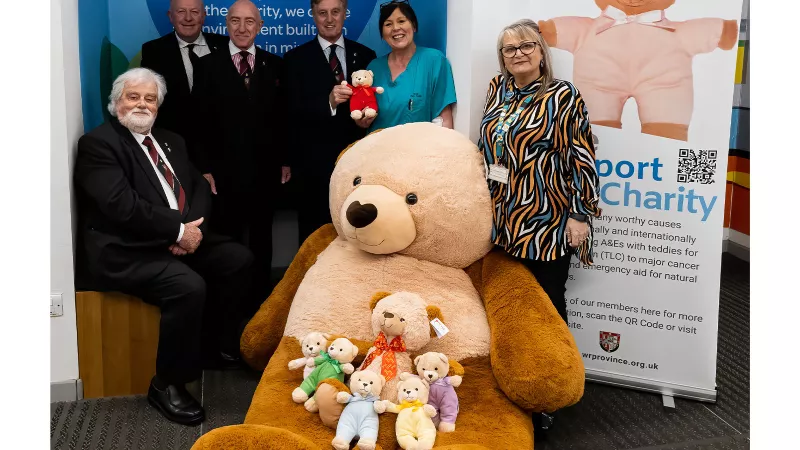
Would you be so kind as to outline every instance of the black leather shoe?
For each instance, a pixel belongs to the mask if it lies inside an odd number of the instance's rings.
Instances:
[[[184,425],[193,426],[198,425],[205,420],[205,413],[202,407],[189,393],[184,386],[172,385],[167,386],[165,390],[160,390],[151,382],[148,393],[148,402],[162,414],[166,418],[171,421]]]

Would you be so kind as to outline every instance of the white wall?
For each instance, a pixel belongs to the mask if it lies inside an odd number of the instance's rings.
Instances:
[[[83,130],[79,73],[78,34],[78,0],[51,0],[51,118],[50,207],[50,246],[51,250],[50,281],[51,293],[63,293],[63,316],[51,318],[50,355],[50,382],[56,382],[79,379],[73,267],[73,242],[72,189],[71,176],[77,141]]]
[[[496,40],[502,28],[515,21],[529,16],[523,12],[528,3],[517,0],[448,0],[447,55],[453,69],[458,101],[454,120],[456,129],[469,137],[473,142],[477,143],[486,95],[490,79],[500,73],[496,53]]]

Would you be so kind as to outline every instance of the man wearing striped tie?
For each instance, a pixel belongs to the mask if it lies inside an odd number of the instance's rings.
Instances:
[[[136,296],[161,308],[161,317],[156,369],[148,395],[148,401],[170,420],[187,425],[199,425],[205,418],[203,407],[186,391],[185,384],[200,378],[202,368],[208,364],[232,366],[239,363],[239,338],[250,293],[252,253],[242,245],[206,229],[211,202],[210,185],[189,161],[184,139],[173,132],[152,127],[166,92],[165,80],[150,69],[136,67],[119,76],[113,84],[108,109],[112,116],[110,120],[80,138],[74,174],[79,221],[78,268],[84,289],[118,291]]]

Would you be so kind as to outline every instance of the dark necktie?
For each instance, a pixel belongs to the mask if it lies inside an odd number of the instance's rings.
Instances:
[[[196,44],[189,44],[187,45],[189,58],[191,64],[193,68],[193,70],[197,70],[199,61],[199,56],[194,52],[194,48],[198,45]]]
[[[240,51],[239,54],[241,57],[238,68],[239,74],[243,77],[246,87],[249,88],[250,82],[250,78],[252,74],[252,71],[248,61],[249,52],[245,51]]]
[[[186,198],[185,193],[178,179],[174,177],[172,173],[157,151],[154,144],[149,136],[146,136],[142,142],[148,149],[150,157],[167,182],[172,188],[178,203],[178,210],[183,213],[186,202]]]
[[[336,79],[339,84],[345,79],[340,62],[336,53],[336,49],[338,48],[338,44],[333,44],[329,47],[330,49],[330,54],[329,61],[331,69]]]

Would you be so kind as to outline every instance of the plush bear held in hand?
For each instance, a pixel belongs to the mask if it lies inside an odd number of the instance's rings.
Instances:
[[[711,52],[717,48],[729,51],[738,41],[738,21],[715,18],[703,18],[677,22],[667,20],[666,11],[676,0],[595,0],[601,11],[600,17],[560,17],[538,22],[542,37],[550,46],[568,51],[574,55],[573,83],[579,88],[587,106],[592,124],[620,128],[623,108],[627,100],[633,96],[637,103],[642,133],[686,141],[693,108],[693,84],[692,61],[695,55]]]
[[[377,101],[375,94],[382,94],[385,90],[381,87],[372,87],[373,79],[373,72],[369,70],[360,70],[353,72],[352,76],[353,86],[344,81],[340,84],[347,86],[353,91],[350,102],[351,117],[357,121],[363,117],[370,118],[376,117],[378,108]]]
[[[336,450],[348,450],[354,437],[359,437],[358,446],[359,450],[375,450],[378,433],[379,422],[377,410],[383,411],[382,405],[376,406],[375,402],[380,402],[379,395],[385,383],[384,376],[371,371],[355,371],[350,378],[350,388],[352,395],[345,392],[339,392],[337,396],[337,403],[346,404],[340,417],[336,430],[336,436],[331,443]]]
[[[334,378],[341,382],[344,382],[344,375],[353,373],[354,367],[350,363],[354,360],[358,353],[358,347],[345,338],[338,338],[331,343],[326,352],[322,351],[319,357],[315,358],[314,362],[316,366],[312,372],[303,382],[300,387],[296,388],[292,393],[292,399],[297,403],[305,403],[315,391],[319,382],[328,378]]]
[[[430,321],[436,318],[442,319],[442,314],[438,307],[426,305],[420,296],[409,292],[400,292],[393,294],[383,292],[374,295],[371,303],[372,313],[372,331],[377,337],[358,370],[371,370],[384,376],[386,383],[380,395],[383,400],[397,401],[397,374],[404,372],[412,372],[413,366],[409,352],[419,351],[430,341],[432,332]]]

